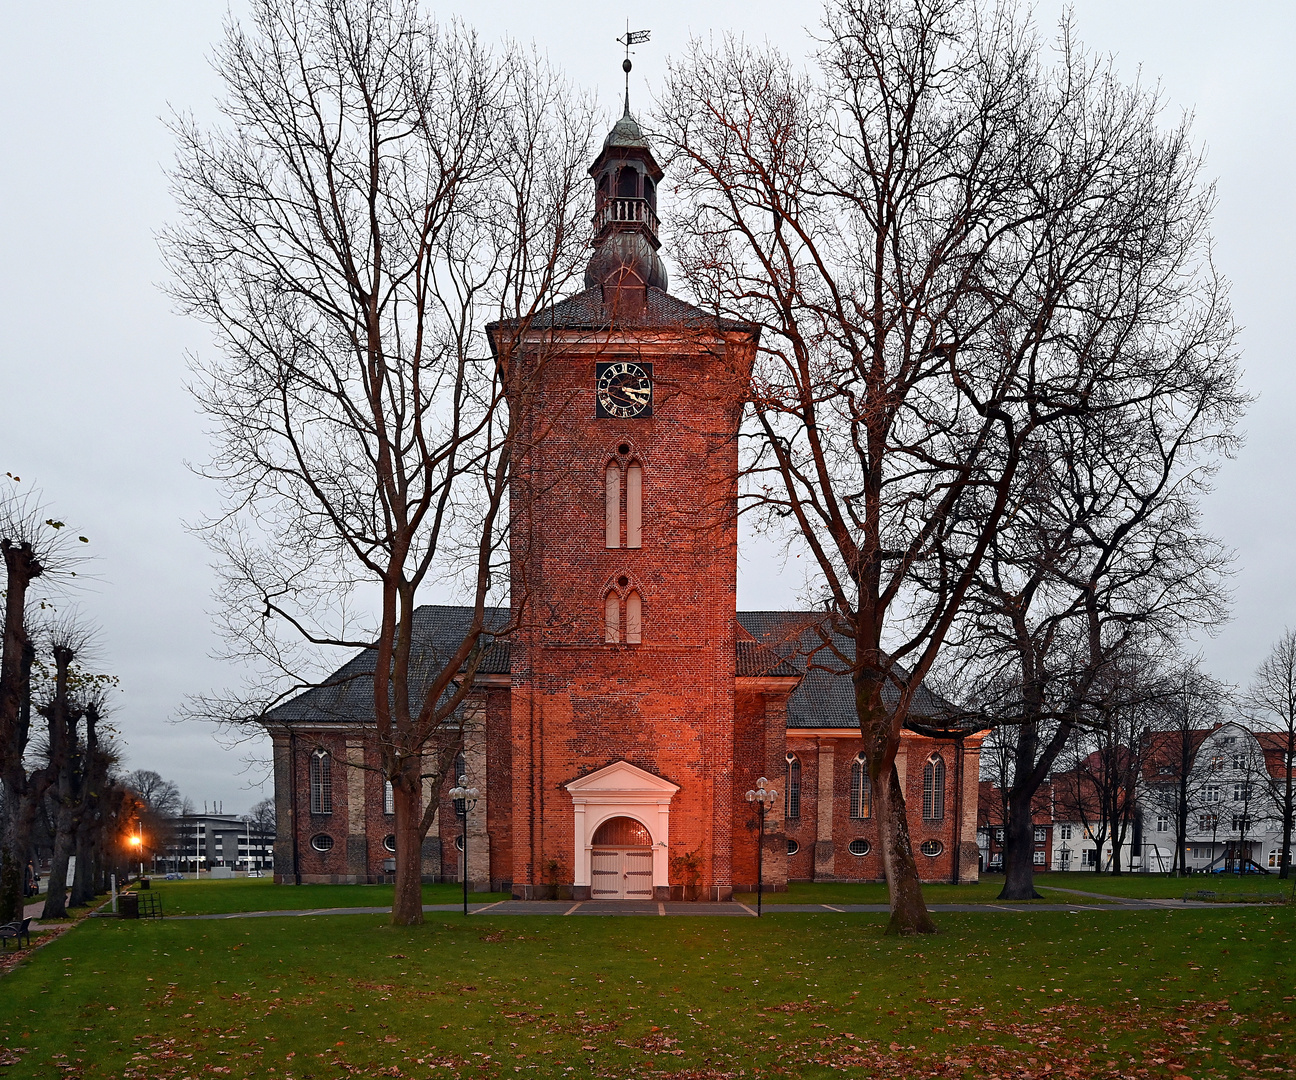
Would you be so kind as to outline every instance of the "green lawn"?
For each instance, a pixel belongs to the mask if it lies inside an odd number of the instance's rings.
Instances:
[[[1281,892],[1290,898],[1292,883],[1280,881],[1274,876],[1172,878],[1162,875],[1098,875],[1078,873],[1036,874],[1036,889],[1045,898],[1037,903],[1103,903],[1093,899],[1077,897],[1070,890],[1121,897],[1178,899],[1199,889],[1214,890],[1221,900],[1231,895]],[[765,892],[766,903],[827,904],[883,904],[887,902],[887,891],[884,883],[852,884],[822,882],[818,883],[791,883],[786,892]],[[968,885],[928,884],[922,889],[928,904],[990,903],[996,901],[1003,887],[1003,876],[983,874],[979,883]],[[740,901],[754,905],[756,898],[754,893],[737,895]]]
[[[195,922],[87,920],[0,982],[0,1062],[15,1063],[5,1075],[146,1078],[249,1077],[300,1080],[328,1077],[676,1077],[680,1080],[785,1076],[1044,1077],[1149,1077],[1287,1076],[1294,1067],[1293,942],[1296,910],[1260,907],[1235,909],[948,914],[939,917],[942,934],[921,940],[885,938],[885,915],[791,914],[752,918],[586,918],[435,915],[421,928],[392,928],[382,916],[319,916]]]
[[[236,879],[212,881],[188,879],[173,881],[155,878],[150,885],[162,899],[164,913],[168,915],[229,913],[233,912],[320,909],[340,907],[391,907],[392,885],[340,885],[318,884],[295,886],[274,884],[272,879]],[[428,904],[454,904],[462,901],[462,886],[451,883],[423,885],[423,903]],[[470,893],[470,902],[477,903],[507,899],[508,893]]]
[[[1046,893],[1050,886],[1124,897],[1179,899],[1200,889],[1215,891],[1220,899],[1239,894],[1283,894],[1291,901],[1293,882],[1280,880],[1276,875],[1197,875],[1181,878],[1158,874],[1097,874],[1072,872],[1037,875],[1037,890]],[[1002,885],[1002,874],[995,878]]]

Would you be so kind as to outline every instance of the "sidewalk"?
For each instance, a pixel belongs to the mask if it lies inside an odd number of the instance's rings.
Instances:
[[[503,900],[487,904],[469,904],[469,914],[573,916],[635,916],[756,917],[755,906],[740,902],[569,901]],[[992,913],[1026,914],[1033,912],[1096,912],[1162,909],[1210,909],[1253,905],[1229,904],[1174,900],[1148,900],[1112,897],[1089,893],[1081,895],[1104,901],[1100,904],[1075,903],[1071,904],[1014,904],[1010,902],[994,902],[978,904],[929,904],[932,913]],[[389,907],[349,907],[167,916],[168,920],[205,920],[332,915],[388,914]],[[884,904],[803,904],[765,903],[762,910],[767,913],[823,914],[828,913],[889,913],[889,907]],[[458,912],[462,905],[440,904],[423,906],[424,913]]]

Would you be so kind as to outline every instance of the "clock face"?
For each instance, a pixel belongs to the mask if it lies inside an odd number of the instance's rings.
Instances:
[[[652,365],[628,361],[596,363],[596,415],[600,418],[631,418],[648,417],[652,415]]]

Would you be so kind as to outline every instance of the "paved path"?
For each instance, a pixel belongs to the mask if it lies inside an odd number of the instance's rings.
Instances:
[[[545,901],[505,900],[486,904],[469,904],[469,914],[576,916],[698,916],[755,917],[755,905],[739,902],[575,901]],[[1151,900],[1114,897],[1071,890],[1060,890],[1104,902],[1100,904],[1084,903],[1058,904],[995,902],[972,904],[929,904],[931,912],[985,913],[990,912],[1020,914],[1045,911],[1074,913],[1160,909],[1195,909],[1252,906],[1176,900]],[[388,914],[390,907],[347,907],[169,916],[168,919],[197,920],[335,915]],[[888,913],[889,907],[884,904],[807,904],[765,903],[763,909],[766,913]],[[461,905],[424,905],[424,913],[461,911]]]

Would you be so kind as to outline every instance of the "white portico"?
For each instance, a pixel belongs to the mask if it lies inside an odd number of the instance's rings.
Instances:
[[[592,858],[595,836],[601,825],[616,818],[628,818],[642,825],[651,837],[651,881],[654,894],[660,889],[664,895],[669,890],[669,871],[668,854],[670,801],[679,789],[677,785],[622,760],[580,778],[565,786],[573,801],[576,862],[573,884],[578,891],[590,890],[592,882]]]

